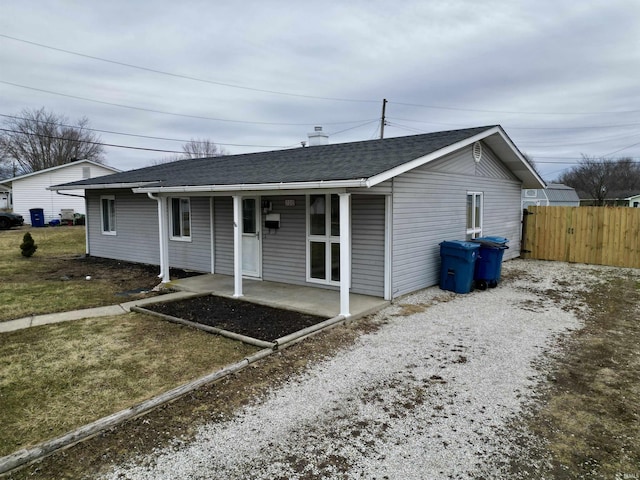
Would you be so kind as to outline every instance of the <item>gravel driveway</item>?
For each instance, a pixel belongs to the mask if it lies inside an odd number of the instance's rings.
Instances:
[[[192,443],[179,443],[116,469],[106,478],[117,479],[332,479],[371,478],[407,479],[494,478],[505,476],[505,462],[519,447],[506,425],[535,397],[534,388],[543,376],[544,355],[556,349],[559,336],[582,325],[573,313],[578,307],[572,293],[597,280],[595,267],[546,262],[514,260],[503,264],[503,282],[495,289],[458,295],[431,288],[409,296],[377,314],[381,329],[361,337],[354,346],[316,365],[237,414],[232,420],[203,426]]]

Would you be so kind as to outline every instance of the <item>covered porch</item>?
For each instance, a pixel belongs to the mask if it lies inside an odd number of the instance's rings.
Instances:
[[[255,280],[244,278],[243,283],[243,300],[264,305],[332,318],[340,314],[340,291],[321,288],[295,285],[267,281]],[[206,274],[172,281],[171,286],[176,289],[196,293],[208,293],[225,297],[234,297],[234,277],[229,275],[213,274]],[[361,317],[381,309],[390,303],[382,298],[365,295],[349,293],[349,299],[351,319]]]

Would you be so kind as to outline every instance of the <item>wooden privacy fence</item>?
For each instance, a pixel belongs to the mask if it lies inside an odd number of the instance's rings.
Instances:
[[[525,213],[523,223],[523,248],[522,257],[527,258],[563,261],[581,263],[640,268],[640,208],[618,207],[541,207],[531,206]]]

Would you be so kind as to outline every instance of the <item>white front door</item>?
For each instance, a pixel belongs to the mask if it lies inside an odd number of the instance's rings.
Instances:
[[[242,261],[243,275],[253,277],[261,277],[261,258],[260,235],[261,220],[259,198],[255,197],[250,197],[242,199],[242,219],[243,223],[242,238]]]

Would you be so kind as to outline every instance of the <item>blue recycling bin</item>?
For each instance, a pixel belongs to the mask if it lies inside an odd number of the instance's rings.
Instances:
[[[31,225],[34,227],[43,227],[45,226],[44,215],[44,210],[41,208],[32,208],[31,210],[30,208]]]
[[[440,244],[441,267],[440,284],[440,289],[451,291],[458,293],[468,293],[473,290],[475,265],[481,245],[477,243],[462,241],[445,241]]]
[[[503,255],[505,250],[509,248],[506,244],[508,243],[508,239],[503,237],[493,236],[487,236],[474,239],[472,241],[480,246],[478,258],[475,265],[474,279],[476,287],[482,290],[488,288],[495,288],[500,280]]]

